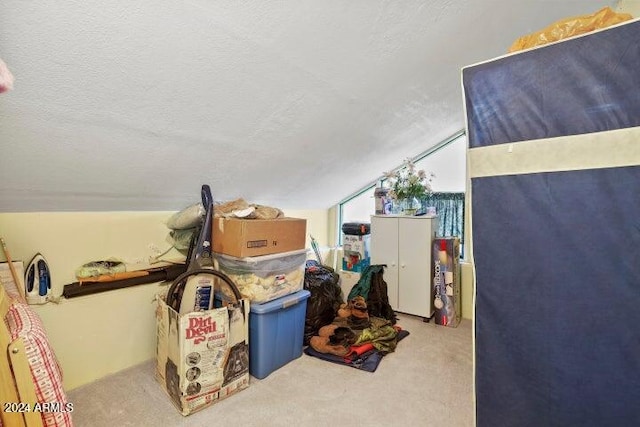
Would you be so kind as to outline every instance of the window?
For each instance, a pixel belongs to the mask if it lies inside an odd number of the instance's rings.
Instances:
[[[463,258],[464,250],[464,229],[465,207],[465,192],[436,192],[429,197],[422,201],[422,206],[425,211],[427,207],[435,207],[438,218],[438,225],[437,236],[456,236],[460,238],[460,244],[461,258]]]
[[[418,169],[423,169],[428,173],[432,171],[435,175],[432,185],[435,192],[464,192],[466,187],[466,150],[467,144],[466,135],[460,135],[448,144],[440,148],[422,155],[417,158],[414,162]]]
[[[466,152],[467,142],[465,133],[461,131],[452,137],[415,158],[414,162],[418,168],[435,174],[432,186],[435,192],[431,198],[422,201],[423,210],[428,206],[435,206],[440,219],[438,235],[455,235],[461,238],[461,250],[464,243],[464,210],[466,179]],[[381,176],[376,184],[370,185],[339,204],[338,241],[342,244],[342,224],[349,222],[370,222],[370,216],[375,213],[374,191],[376,186],[380,185],[384,180]]]
[[[371,186],[365,190],[360,194],[353,197],[348,201],[341,204],[341,213],[340,230],[343,223],[354,222],[370,222],[370,216],[375,213],[375,209],[374,196],[375,186]]]

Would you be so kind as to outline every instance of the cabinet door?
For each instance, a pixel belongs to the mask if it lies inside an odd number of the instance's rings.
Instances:
[[[432,227],[432,220],[428,218],[401,218],[399,222],[399,252],[398,256],[399,272],[398,311],[425,317],[431,317],[432,313],[431,266],[431,247],[433,234]]]
[[[389,303],[394,310],[398,310],[398,218],[392,217],[372,217],[371,228],[371,264],[384,264],[387,266],[384,270],[384,279],[387,284],[388,290]]]

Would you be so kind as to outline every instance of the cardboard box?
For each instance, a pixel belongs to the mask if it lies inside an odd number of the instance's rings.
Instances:
[[[461,286],[459,256],[460,252],[460,242],[458,237],[436,237],[433,242],[433,259],[434,257],[433,270],[434,275],[433,286],[434,304],[435,312],[435,324],[453,327],[457,327],[461,319]]]
[[[363,272],[370,264],[370,245],[371,235],[353,235],[343,234],[343,255],[342,270],[346,271]]]
[[[295,218],[282,218],[269,220],[251,219],[225,218],[217,217],[213,219],[213,252],[240,257],[252,257],[305,249],[306,245],[306,220]]]
[[[181,414],[185,416],[202,409],[249,386],[249,338],[248,334],[249,302],[246,298],[225,307],[180,315],[165,303],[161,297],[157,297],[157,308],[156,312],[157,324],[156,378],[167,393]]]

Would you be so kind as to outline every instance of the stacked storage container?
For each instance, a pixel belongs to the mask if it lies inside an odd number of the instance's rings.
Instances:
[[[302,290],[303,286],[306,257],[306,249],[260,256],[239,258],[223,254],[214,254],[219,270],[228,276],[237,286],[243,297],[250,299],[252,304],[261,304]]]
[[[277,369],[302,355],[306,305],[309,292],[303,289],[305,265],[307,254],[305,247],[306,237],[306,219],[285,218],[270,220],[215,218],[213,228],[213,253],[217,269],[225,274],[235,283],[242,295],[250,300],[249,333],[249,373],[260,380]]]
[[[342,270],[347,271],[351,271],[360,273],[366,269],[370,264],[370,223],[346,223],[342,225],[343,237],[343,255]]]
[[[339,272],[341,288],[344,296],[348,296],[353,286],[360,280],[361,274],[370,264],[370,244],[371,240],[370,229],[370,223],[363,223],[353,222],[351,223],[344,223],[342,227],[343,239],[343,244],[342,248],[343,256],[341,267]]]

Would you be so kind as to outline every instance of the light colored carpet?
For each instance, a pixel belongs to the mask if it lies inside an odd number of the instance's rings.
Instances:
[[[149,361],[69,392],[69,400],[74,403],[73,419],[76,427],[129,426],[323,426],[418,426],[471,427],[473,422],[472,367],[472,321],[465,320],[455,329],[422,322],[421,318],[399,314],[399,324],[411,334],[399,343],[396,351],[384,357],[376,372],[372,373],[327,362],[304,354],[261,380],[252,377],[248,388],[188,417],[181,416],[154,378],[155,360]]]

